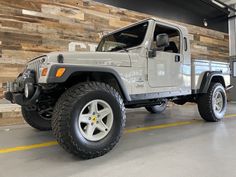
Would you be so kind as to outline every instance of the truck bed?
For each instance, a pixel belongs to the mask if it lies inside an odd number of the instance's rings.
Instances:
[[[191,84],[192,86],[192,90],[195,90],[200,88],[200,86],[201,82],[198,82],[202,80],[204,70],[205,71],[222,71],[222,72],[224,76],[226,86],[229,85],[230,85],[230,64],[227,62],[219,62],[207,60],[201,60],[196,59],[192,60],[192,79]]]

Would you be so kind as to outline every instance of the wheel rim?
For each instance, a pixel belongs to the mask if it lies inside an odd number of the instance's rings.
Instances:
[[[84,138],[90,141],[98,141],[106,137],[111,130],[113,123],[114,115],[113,117],[113,112],[109,104],[106,102],[102,100],[93,100],[85,105],[80,113],[79,117],[78,118],[78,125],[81,133]]]
[[[166,108],[168,101],[165,99],[164,99],[161,104],[155,105],[154,107],[158,109],[163,110]]]
[[[155,106],[157,107],[161,107],[159,108],[164,107],[165,107],[167,103],[167,101],[164,102],[158,105]]]
[[[218,114],[222,112],[224,108],[224,100],[222,92],[219,90],[218,90],[214,93],[213,98],[213,108],[216,113],[218,113]]]

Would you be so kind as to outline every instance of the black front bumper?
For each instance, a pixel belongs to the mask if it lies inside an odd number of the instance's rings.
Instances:
[[[11,82],[7,82],[6,91],[4,94],[5,99],[6,99],[12,102],[13,103],[18,104],[24,106],[30,105],[34,104],[37,100],[41,92],[41,87],[36,84],[36,80],[35,73],[33,70],[25,70],[24,72],[19,75],[15,81]],[[29,97],[27,98],[26,99],[25,92],[25,85],[28,84],[32,86],[29,91],[30,91]]]

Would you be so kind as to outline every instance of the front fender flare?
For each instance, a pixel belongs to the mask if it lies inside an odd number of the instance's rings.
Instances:
[[[127,101],[131,101],[130,95],[129,95],[126,87],[122,79],[117,71],[111,68],[103,67],[84,66],[71,65],[61,64],[56,64],[51,66],[47,79],[47,83],[64,83],[73,73],[78,72],[95,72],[108,73],[113,75],[117,81],[124,96]],[[58,68],[66,68],[66,70],[62,77],[58,78],[55,75],[56,72]]]

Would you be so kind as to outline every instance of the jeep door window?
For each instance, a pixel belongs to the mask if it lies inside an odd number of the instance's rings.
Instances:
[[[177,29],[164,26],[160,25],[156,25],[154,35],[154,39],[152,44],[152,48],[157,50],[160,51],[172,53],[180,53],[180,34],[178,30]],[[157,49],[156,38],[157,35],[161,35],[159,34],[167,34],[169,38],[169,46],[166,47],[161,49]]]
[[[123,50],[141,45],[145,38],[148,26],[148,22],[144,22],[146,23],[139,24],[137,25],[126,29],[107,36],[103,37],[99,45],[98,46],[97,51],[102,52],[113,52]]]

